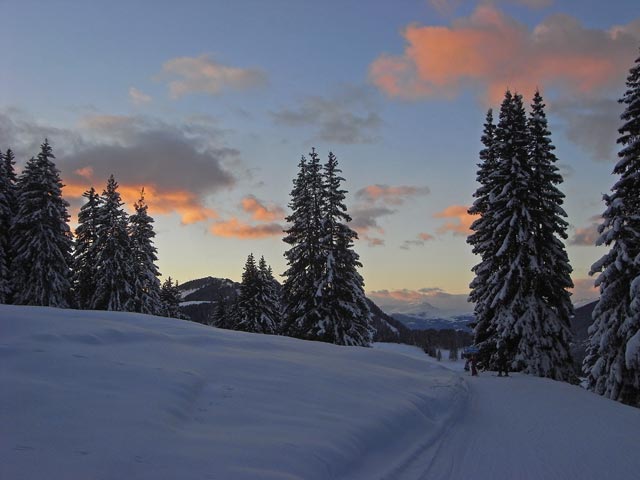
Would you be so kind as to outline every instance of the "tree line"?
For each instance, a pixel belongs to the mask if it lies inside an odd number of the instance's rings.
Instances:
[[[491,108],[487,113],[477,174],[478,187],[469,214],[479,215],[471,226],[472,233],[467,240],[481,261],[472,268],[475,276],[470,286],[476,319],[474,341],[480,348],[480,359],[493,368],[507,364],[512,368],[531,374],[571,382],[577,381],[570,353],[571,333],[569,319],[574,314],[568,290],[573,287],[570,275],[572,270],[563,243],[567,236],[566,214],[562,208],[564,195],[557,187],[564,181],[558,170],[542,97],[536,92],[527,118],[521,95],[507,91],[501,105],[498,123],[494,123]],[[594,311],[582,373],[590,390],[627,404],[640,406],[640,57],[627,76],[627,90],[619,102],[625,106],[617,142],[621,147],[613,174],[620,175],[610,194],[604,195],[605,209],[596,244],[610,246],[610,251],[591,267],[590,275],[599,274],[595,282],[601,295]]]
[[[63,186],[51,146],[46,139],[38,155],[28,160],[19,177],[15,172],[15,157],[11,149],[1,155],[0,170],[0,303],[100,310],[126,311],[168,316],[178,315],[179,292],[170,277],[160,285],[152,218],[148,213],[143,188],[139,200],[134,204],[135,214],[127,215],[118,190],[118,184],[112,174],[101,196],[92,187],[83,194],[85,201],[79,212],[75,241],[68,224],[70,217],[68,210],[69,204],[62,196]]]

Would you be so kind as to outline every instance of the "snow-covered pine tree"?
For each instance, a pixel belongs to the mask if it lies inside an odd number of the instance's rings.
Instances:
[[[7,303],[10,301],[11,287],[11,279],[9,267],[10,265],[10,246],[9,241],[10,237],[9,232],[13,216],[10,197],[12,188],[5,162],[5,158],[0,151],[0,303]]]
[[[219,298],[208,322],[209,325],[220,328],[228,328],[227,323],[229,309],[226,302],[221,298]]]
[[[135,213],[129,217],[129,234],[133,259],[134,277],[132,299],[128,310],[153,315],[159,315],[162,311],[162,303],[160,299],[160,282],[158,278],[160,274],[156,265],[157,257],[157,250],[154,245],[153,240],[155,233],[153,227],[153,218],[148,215],[148,206],[144,200],[144,188],[142,188],[139,200],[134,205]]]
[[[528,121],[529,139],[528,148],[529,166],[532,174],[528,193],[532,202],[528,211],[532,222],[534,243],[531,262],[531,294],[536,303],[536,308],[517,318],[514,324],[515,331],[520,334],[516,359],[521,363],[523,372],[564,381],[574,381],[576,377],[570,350],[571,337],[570,318],[574,313],[568,289],[574,287],[570,275],[572,271],[562,239],[567,239],[566,231],[568,224],[563,218],[567,216],[562,207],[564,195],[557,187],[563,180],[556,165],[556,158],[547,123],[544,101],[537,90],[534,96]]]
[[[498,160],[489,180],[493,186],[488,212],[493,233],[484,253],[491,262],[487,268],[486,284],[483,299],[485,312],[490,312],[491,318],[487,331],[489,335],[482,347],[488,346],[494,349],[501,345],[501,353],[512,359],[516,356],[521,334],[515,328],[515,323],[536,310],[537,302],[533,294],[532,283],[537,264],[533,232],[534,228],[530,213],[534,204],[529,191],[532,173],[528,160],[528,135],[526,117],[521,96],[507,91],[501,106],[499,122],[495,134]],[[522,359],[518,358],[518,367],[523,368]]]
[[[328,160],[323,169],[322,228],[321,247],[324,251],[325,264],[321,283],[323,311],[324,315],[314,332],[316,338],[328,342],[343,345],[353,345],[366,346],[370,345],[373,333],[370,310],[366,301],[363,278],[356,269],[362,266],[358,255],[353,248],[353,243],[358,234],[347,225],[351,220],[344,202],[346,191],[340,187],[344,179],[338,166],[337,158],[330,151]]]
[[[10,229],[12,258],[11,269],[13,277],[14,303],[65,308],[69,306],[71,293],[72,236],[69,226],[68,204],[62,197],[62,184],[59,171],[53,162],[54,156],[50,145],[46,139],[38,156],[29,160],[17,182],[17,201],[18,207]]]
[[[258,266],[259,285],[258,300],[262,310],[260,323],[264,326],[265,333],[275,334],[280,332],[281,326],[281,302],[280,287],[273,277],[272,269],[266,262],[263,256],[261,256]]]
[[[128,233],[128,216],[123,207],[117,183],[112,174],[101,197],[101,203],[97,209],[95,252],[96,289],[91,301],[91,308],[96,310],[129,311],[132,299],[134,278],[133,262],[131,244]]]
[[[82,194],[86,201],[80,209],[78,216],[78,225],[75,232],[75,244],[72,282],[76,307],[80,309],[90,309],[95,291],[97,278],[96,261],[97,221],[98,210],[101,203],[100,197],[93,187]]]
[[[619,178],[612,188],[612,194],[603,196],[606,207],[599,230],[600,234],[597,244],[610,246],[610,251],[591,267],[591,274],[600,273],[595,282],[600,289],[600,299],[593,312],[594,321],[589,330],[590,337],[583,369],[587,379],[588,388],[609,398],[640,407],[640,306],[638,302],[640,267],[640,56],[631,69],[626,82],[627,90],[619,102],[626,106],[621,118],[624,123],[618,130],[620,135],[617,141],[622,147],[618,154],[619,160],[613,171]]]
[[[263,273],[267,268],[263,258],[261,262],[262,270],[256,263],[253,254],[250,254],[245,263],[237,306],[237,312],[234,319],[233,329],[250,332],[273,334],[277,333],[278,327],[276,321],[273,317],[274,313],[269,311],[271,300],[268,296],[268,280]]]
[[[492,224],[492,214],[490,210],[495,193],[492,173],[496,170],[498,159],[496,133],[496,127],[493,121],[493,112],[490,108],[487,113],[481,140],[484,148],[480,151],[478,168],[476,180],[480,185],[474,194],[475,200],[467,213],[479,216],[470,227],[473,232],[467,239],[467,243],[471,244],[473,253],[480,256],[480,262],[472,268],[475,276],[470,286],[470,299],[474,304],[474,310],[476,325],[474,331],[474,343],[483,347],[481,351],[482,360],[486,363],[493,352],[493,342],[487,342],[495,332],[491,330],[491,321],[493,317],[493,313],[486,295],[488,280],[493,272],[493,238],[494,228]],[[507,92],[505,100],[508,104],[512,101],[511,93]]]
[[[322,232],[321,204],[322,200],[322,186],[321,165],[317,154],[313,148],[308,162],[303,155],[299,165],[299,171],[292,190],[289,206],[293,212],[286,219],[290,225],[283,240],[291,246],[285,255],[289,267],[283,275],[285,279],[283,285],[284,323],[283,334],[300,338],[317,339],[317,326],[324,316],[322,309],[322,292],[321,283],[325,260],[320,243]]]
[[[180,303],[181,297],[178,282],[174,283],[172,278],[169,276],[162,284],[160,293],[160,297],[162,304],[162,309],[161,316],[179,319],[185,319],[184,315],[180,312]]]

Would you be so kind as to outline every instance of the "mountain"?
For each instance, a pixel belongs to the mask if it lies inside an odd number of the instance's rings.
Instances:
[[[184,314],[188,315],[191,320],[199,323],[208,324],[217,304],[221,300],[227,303],[233,302],[239,294],[240,284],[229,279],[223,278],[216,278],[211,276],[189,281],[179,286],[182,298],[181,309]],[[408,328],[401,322],[393,318],[385,313],[369,299],[367,299],[372,315],[372,322],[376,332],[373,341],[397,342],[414,344],[413,336]]]
[[[571,329],[573,334],[572,353],[577,368],[580,369],[585,356],[588,337],[588,328],[593,324],[592,313],[598,301],[597,300],[582,306],[575,308],[574,312],[574,316],[571,320]]]

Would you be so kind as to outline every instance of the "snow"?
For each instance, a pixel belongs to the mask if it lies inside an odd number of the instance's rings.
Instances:
[[[343,347],[288,338],[221,330],[185,321],[125,313],[80,311],[0,305],[0,478],[47,479],[91,478],[184,479],[429,479],[485,478],[558,479],[636,478],[640,465],[637,447],[640,411],[563,383],[517,375],[504,380],[485,373],[473,378],[461,370],[462,362],[436,361],[407,345],[375,344],[375,348]]]
[[[217,302],[207,301],[201,301],[195,300],[197,301],[186,301],[180,302],[180,306],[186,306],[193,305],[206,304],[215,303]]]

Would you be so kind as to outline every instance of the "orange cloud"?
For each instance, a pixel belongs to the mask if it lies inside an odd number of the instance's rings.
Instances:
[[[453,97],[466,87],[480,88],[486,98],[492,101],[499,100],[508,87],[529,95],[537,87],[562,87],[572,92],[587,93],[610,86],[614,82],[620,82],[635,56],[638,36],[635,28],[616,27],[608,31],[588,29],[572,16],[558,14],[550,16],[531,30],[527,26],[504,14],[493,5],[479,5],[471,16],[454,20],[451,27],[408,25],[403,34],[407,42],[404,53],[398,56],[382,55],[371,64],[369,74],[371,81],[390,96],[408,99],[437,96]]]
[[[449,218],[453,220],[447,222],[437,230],[440,233],[452,232],[455,235],[461,235],[466,236],[471,233],[470,227],[477,216],[468,214],[468,207],[457,205],[451,205],[441,212],[434,214],[434,218]]]
[[[399,186],[392,186],[380,184],[375,184],[364,187],[356,192],[356,197],[361,200],[373,202],[379,200],[389,204],[396,205],[402,204],[408,197],[420,195],[426,195],[430,192],[428,187],[421,187],[401,185]]]
[[[275,220],[280,220],[284,218],[284,210],[276,205],[267,206],[259,200],[254,195],[248,195],[241,200],[241,206],[244,211],[251,214],[253,219],[257,221],[267,222],[271,222]]]
[[[210,231],[215,235],[228,238],[251,239],[264,238],[274,236],[279,236],[283,234],[283,227],[276,223],[272,223],[254,226],[242,222],[236,218],[232,218],[227,221],[216,222],[211,226]]]
[[[149,212],[152,216],[157,215],[166,215],[174,213],[179,213],[182,224],[190,224],[211,219],[219,218],[217,212],[204,206],[196,194],[182,190],[169,190],[161,189],[154,185],[133,185],[120,183],[118,191],[127,208],[131,211],[135,202],[139,199],[141,190],[144,186],[145,192],[145,200],[149,207]],[[80,200],[84,192],[90,187],[86,184],[70,183],[64,186],[64,194],[66,198]],[[95,186],[96,190],[101,193],[101,187]]]
[[[579,279],[572,279],[575,287],[571,289],[572,293],[572,300],[574,303],[597,298],[601,295],[598,287],[595,287],[593,278],[583,278]]]
[[[433,235],[426,233],[419,233],[418,236],[419,239],[425,241],[433,240],[435,238]]]

